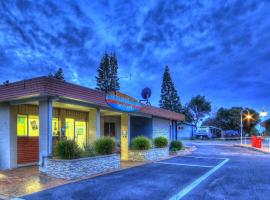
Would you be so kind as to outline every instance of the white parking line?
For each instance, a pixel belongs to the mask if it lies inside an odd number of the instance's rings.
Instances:
[[[197,167],[212,168],[216,166],[202,165],[191,164],[177,163],[163,162],[155,162],[159,164],[172,165],[187,166],[193,167]]]
[[[223,160],[228,158],[215,157],[211,157],[197,156],[182,156],[185,158],[196,158],[209,159],[218,159]]]
[[[178,200],[182,199],[182,198],[196,187],[203,181],[215,172],[229,161],[228,157],[227,159],[226,159],[219,164],[203,175],[197,179],[189,185],[183,189],[178,193],[169,199],[172,200]]]

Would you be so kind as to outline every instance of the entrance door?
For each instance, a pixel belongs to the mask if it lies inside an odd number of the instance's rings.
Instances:
[[[111,122],[105,122],[104,127],[104,135],[108,137],[114,137],[116,136],[115,123]]]

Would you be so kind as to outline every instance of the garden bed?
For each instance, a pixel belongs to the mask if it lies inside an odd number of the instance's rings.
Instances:
[[[77,159],[67,160],[51,158],[46,158],[45,157],[43,166],[40,166],[40,170],[50,176],[69,180],[78,178],[85,177],[101,173],[120,168],[120,155],[118,154],[110,154],[112,155],[97,156],[93,157],[89,157]]]
[[[169,155],[169,148],[165,147],[167,148],[154,148],[147,150],[129,150],[128,156],[130,161],[154,161],[159,160],[165,158],[167,158]]]

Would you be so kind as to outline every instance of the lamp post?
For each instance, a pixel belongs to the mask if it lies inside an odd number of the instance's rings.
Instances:
[[[250,112],[246,109],[242,109],[241,112],[241,118],[240,127],[241,141],[241,146],[243,143],[243,112],[246,111]],[[252,117],[249,113],[247,116],[248,119],[251,119]]]

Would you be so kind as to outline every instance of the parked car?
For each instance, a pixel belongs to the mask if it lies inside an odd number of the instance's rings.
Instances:
[[[228,130],[224,131],[224,138],[230,138],[234,139],[235,138],[239,138],[240,136],[239,132],[234,130]]]
[[[210,139],[214,136],[213,135],[209,127],[199,127],[196,131],[195,136],[196,134],[196,138],[199,138],[204,139],[202,138]]]
[[[203,138],[201,139],[205,138],[207,139],[220,138],[221,136],[221,132],[223,131],[219,128],[212,126],[202,126],[197,129],[195,134],[196,138]]]

